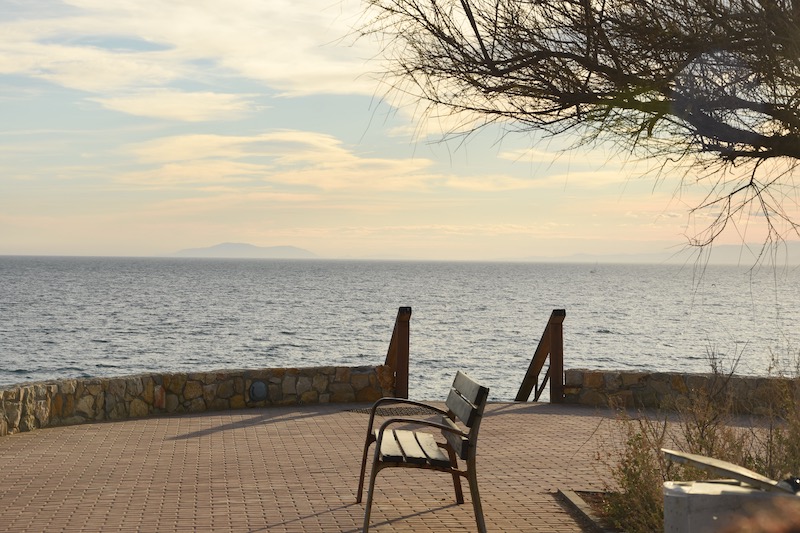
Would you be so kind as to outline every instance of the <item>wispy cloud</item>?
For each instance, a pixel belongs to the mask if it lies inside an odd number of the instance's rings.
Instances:
[[[229,182],[233,180],[258,180],[265,183],[312,187],[319,190],[347,189],[352,190],[404,190],[424,188],[440,177],[427,173],[432,161],[419,158],[412,161],[364,155],[345,145],[333,136],[314,132],[278,131],[251,136],[189,135],[162,138],[131,146],[127,149],[144,164],[148,166],[147,170],[127,173],[122,178],[125,182],[167,186],[196,183]]]
[[[70,0],[71,14],[57,19],[39,4],[13,18],[0,22],[0,72],[42,79],[71,88],[99,94],[120,90],[130,93],[138,89],[150,90],[184,80],[203,83],[219,77],[237,76],[259,82],[267,87],[290,95],[344,93],[372,94],[375,84],[361,76],[366,70],[365,59],[374,55],[366,41],[345,40],[360,12],[361,6],[356,0],[331,1],[330,5],[311,0],[265,2],[253,0],[236,1],[235,8],[226,0],[210,0],[199,2],[154,0],[126,1]],[[120,110],[138,109],[125,104]]]
[[[529,179],[505,175],[489,175],[483,174],[479,176],[448,176],[445,181],[446,186],[455,189],[477,192],[493,192],[535,188],[542,184],[534,179]]]
[[[248,95],[224,94],[209,92],[185,92],[174,90],[147,90],[142,93],[107,97],[99,97],[90,99],[110,109],[138,116],[193,122],[216,120],[232,120],[242,117],[252,106]]]
[[[137,185],[146,188],[173,188],[177,186],[191,186],[211,184],[228,184],[236,182],[248,182],[259,178],[263,175],[264,167],[260,165],[234,161],[205,159],[196,160],[177,163],[168,163],[146,170],[123,173],[118,176],[117,181],[124,183]]]
[[[497,157],[500,159],[516,162],[539,163],[551,163],[556,157],[553,151],[548,151],[530,147],[526,147],[524,148],[518,148],[510,150],[505,150],[500,152]]]

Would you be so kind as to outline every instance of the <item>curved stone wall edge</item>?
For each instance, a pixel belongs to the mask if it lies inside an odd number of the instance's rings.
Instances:
[[[785,377],[729,376],[711,373],[700,374],[578,369],[570,369],[564,371],[565,387],[564,403],[599,407],[624,408],[647,408],[667,410],[678,410],[694,401],[701,395],[720,395],[716,392],[724,389],[726,401],[730,401],[732,412],[743,414],[764,415],[773,413],[800,399],[800,380]]]
[[[145,374],[104,378],[83,378],[24,384],[0,390],[0,436],[43,428],[109,420],[120,420],[166,414],[193,413],[258,407],[357,402],[373,402],[379,398],[394,395],[395,377],[391,367],[381,366],[278,368],[209,371],[203,372]]]

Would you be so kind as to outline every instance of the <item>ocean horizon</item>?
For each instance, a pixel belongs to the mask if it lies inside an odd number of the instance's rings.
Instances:
[[[677,265],[692,268],[710,265],[760,268],[769,267],[784,268],[800,266],[800,241],[787,240],[767,246],[756,243],[699,247],[687,246],[677,246],[668,250],[633,253],[590,254],[586,253],[558,256],[537,256],[523,255],[480,260],[472,259],[427,259],[392,257],[343,257],[321,256],[309,250],[289,245],[275,246],[258,246],[247,243],[226,242],[206,247],[181,249],[176,251],[147,255],[43,254],[0,254],[0,257],[42,257],[65,258],[121,258],[138,259],[142,258],[241,259],[345,261],[451,262],[536,263],[583,264],[587,263],[608,264]]]

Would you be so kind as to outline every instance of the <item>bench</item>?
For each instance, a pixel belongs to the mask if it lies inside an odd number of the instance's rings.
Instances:
[[[486,529],[477,485],[476,460],[477,435],[490,389],[480,385],[463,373],[458,371],[446,401],[446,410],[420,402],[399,398],[382,398],[375,402],[371,408],[363,454],[356,502],[361,503],[369,446],[376,443],[365,509],[363,532],[368,533],[375,483],[378,472],[386,467],[404,467],[428,469],[452,474],[457,504],[464,504],[464,499],[461,484],[461,477],[467,478],[479,533],[485,533]],[[380,406],[392,403],[401,403],[426,408],[442,416],[441,423],[411,418],[397,417],[386,420],[378,429],[374,429],[375,414]],[[398,425],[425,427],[441,430],[445,442],[438,442],[430,432],[394,428]],[[465,468],[459,470],[458,459],[464,460]]]

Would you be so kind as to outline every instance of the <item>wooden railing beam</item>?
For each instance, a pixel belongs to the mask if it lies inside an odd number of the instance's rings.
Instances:
[[[402,398],[408,398],[409,364],[410,340],[410,320],[412,312],[411,307],[400,307],[396,319],[385,362],[386,365],[392,367],[395,377],[395,397]]]
[[[551,402],[556,403],[563,401],[564,392],[563,373],[563,322],[567,312],[562,309],[556,309],[552,312],[519,390],[514,401],[527,401],[533,391],[537,402],[549,377],[551,387]],[[549,355],[550,365],[548,372],[542,382],[541,386],[537,386],[540,374]]]

